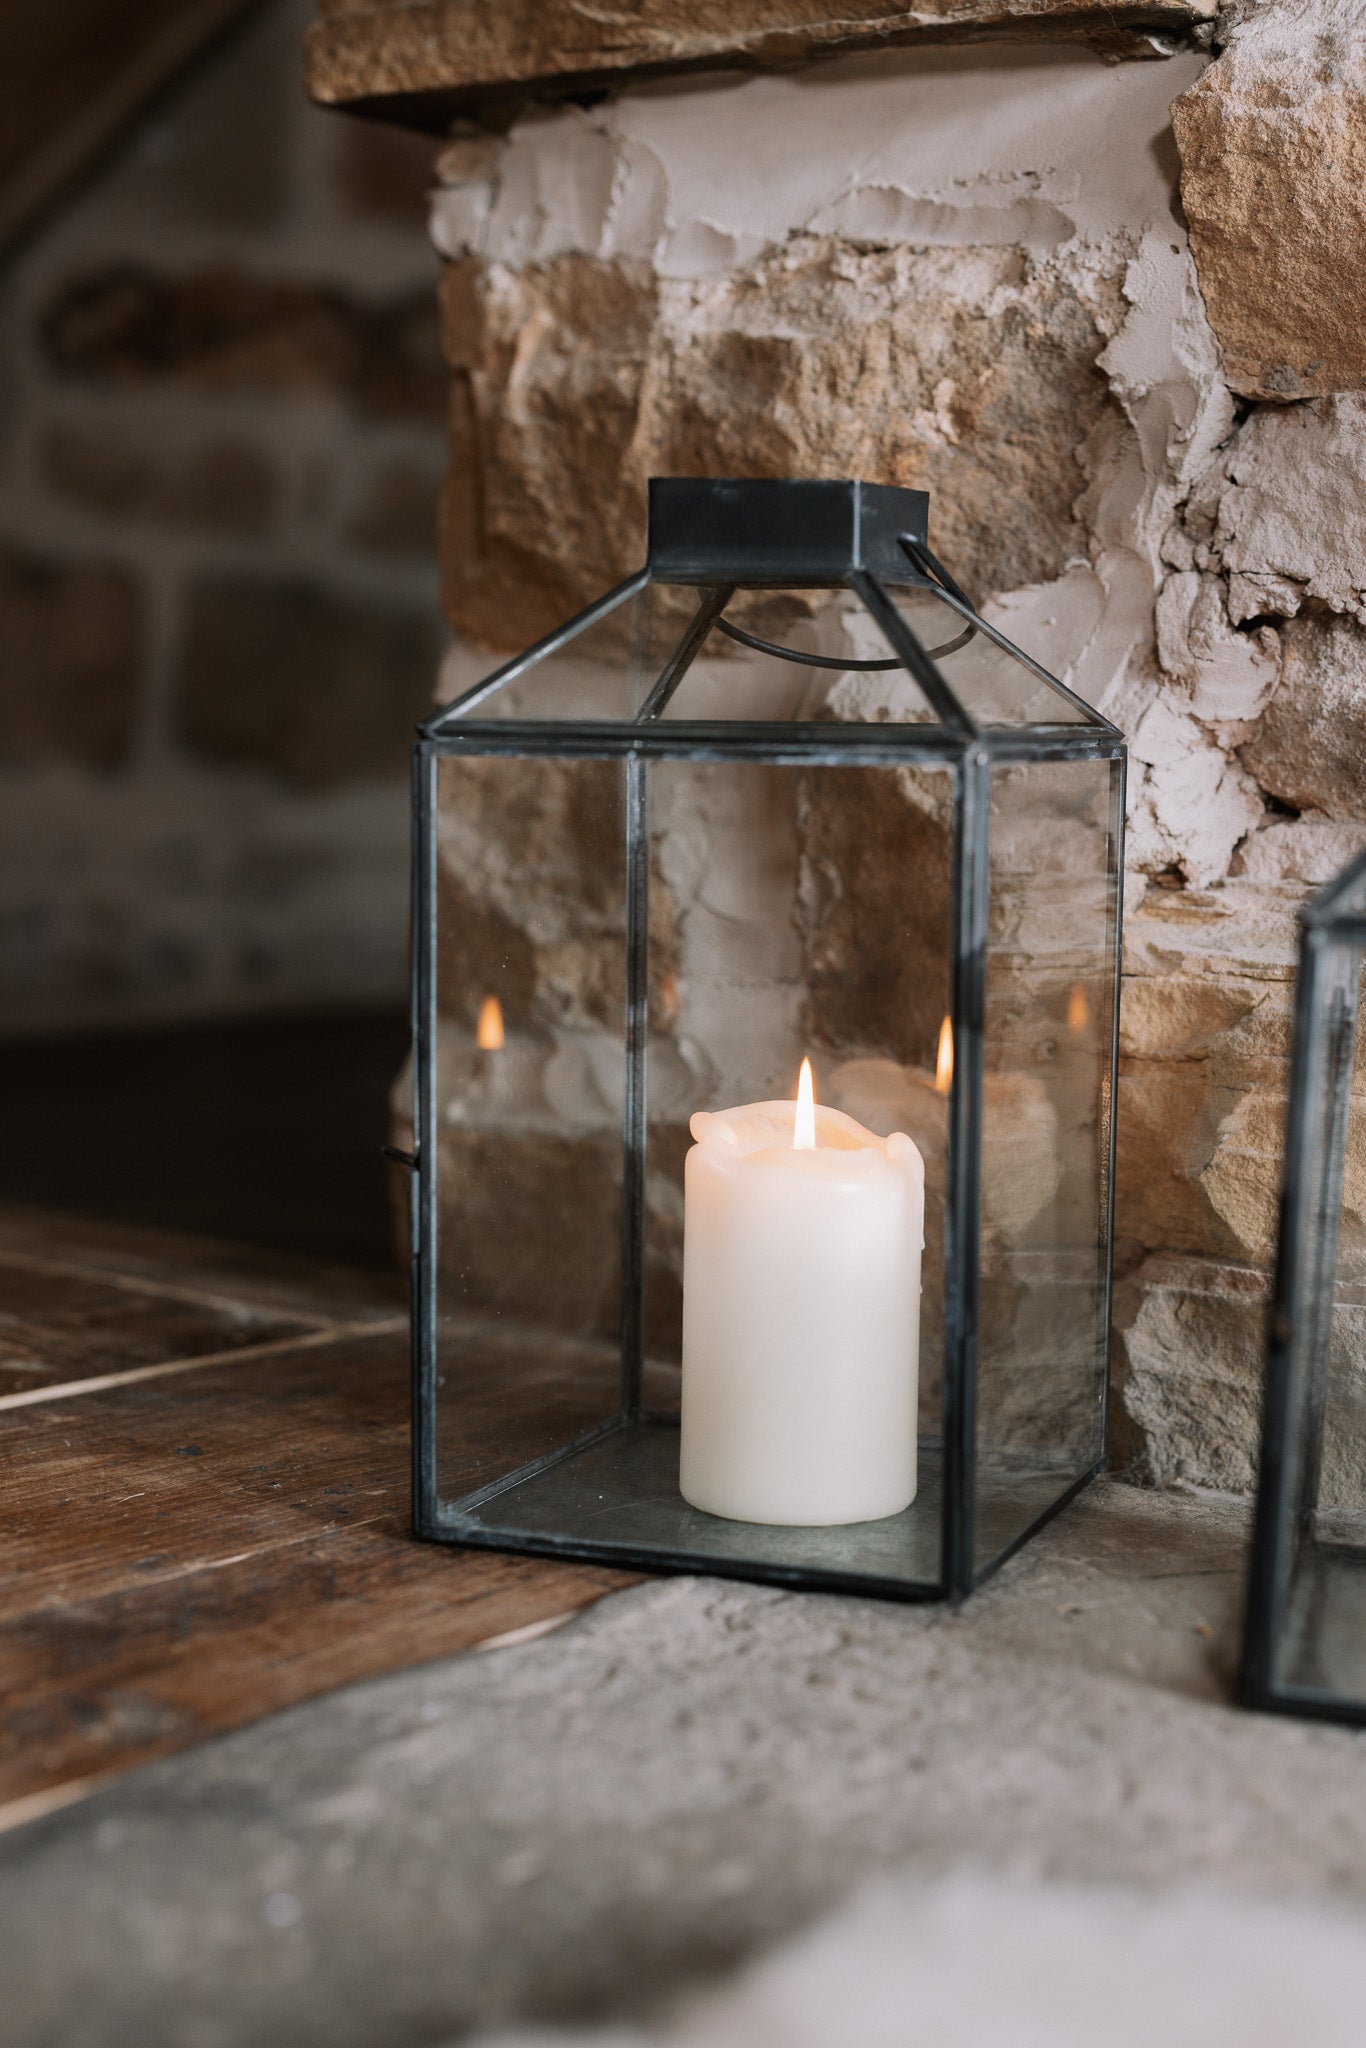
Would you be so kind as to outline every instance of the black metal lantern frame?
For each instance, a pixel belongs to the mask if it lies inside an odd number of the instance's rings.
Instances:
[[[1242,1696],[1249,1706],[1366,1725],[1366,1216],[1359,1182],[1366,1141],[1366,1111],[1357,1077],[1360,996],[1366,949],[1366,858],[1364,854],[1303,909],[1276,1266],[1270,1317],[1258,1497],[1244,1641]]]
[[[413,1270],[415,1527],[422,1538],[636,1568],[725,1574],[792,1586],[920,1599],[962,1596],[1064,1505],[1105,1463],[1125,746],[1117,730],[984,620],[928,548],[926,494],[853,482],[653,481],[647,565],[633,578],[450,703],[420,731],[415,753]],[[678,1491],[679,1246],[686,1114],[760,1092],[790,1094],[787,1029],[809,1038],[828,1086],[871,1124],[911,1128],[928,1164],[918,1494],[904,1514],[831,1528],[739,1523],[689,1507]],[[698,870],[739,820],[769,847],[746,871],[748,924],[730,912],[724,875],[695,889],[687,947],[668,928],[668,904],[691,886],[655,814],[701,817],[684,850]],[[688,1038],[690,1005],[706,998],[736,1051],[711,1058]],[[482,978],[503,983],[508,1036],[475,1033]]]

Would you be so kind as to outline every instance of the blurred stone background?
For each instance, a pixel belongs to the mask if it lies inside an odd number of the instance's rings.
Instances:
[[[308,6],[279,0],[252,11],[141,117],[86,182],[38,221],[0,276],[0,1009],[0,1029],[180,1017],[302,1002],[402,1000],[405,942],[407,749],[440,649],[432,556],[445,401],[433,302],[435,267],[422,227],[428,150],[399,132],[330,119],[308,104],[298,73]]]
[[[26,26],[14,13],[0,29],[3,196],[26,195],[27,159],[81,134],[130,67],[129,102],[101,150],[16,224],[0,268],[0,1034],[0,1192],[189,1223],[382,1261],[389,1253],[381,1143],[385,1094],[405,1044],[409,745],[444,644],[436,593],[434,514],[445,457],[445,392],[425,208],[431,149],[403,131],[338,120],[310,105],[301,80],[302,1],[113,9],[89,1]],[[164,19],[191,55],[153,95],[136,90]]]

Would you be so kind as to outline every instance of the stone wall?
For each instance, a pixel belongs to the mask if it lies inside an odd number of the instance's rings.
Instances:
[[[0,1031],[287,1004],[403,999],[406,945],[408,744],[443,646],[434,586],[435,510],[444,458],[445,382],[436,333],[434,260],[424,226],[430,147],[399,132],[337,121],[308,105],[299,86],[299,42],[309,9],[277,0],[137,127],[111,161],[7,262],[0,298]]]
[[[1244,9],[1223,31],[1223,54],[1110,67],[1076,49],[941,51],[850,60],[775,78],[662,89],[527,116],[503,138],[468,134],[445,149],[432,218],[454,395],[442,558],[447,612],[458,636],[444,676],[447,693],[620,576],[641,554],[645,478],[653,472],[856,475],[929,488],[933,543],[988,611],[1125,729],[1132,751],[1118,1216],[1117,1444],[1120,1461],[1159,1482],[1246,1488],[1253,1472],[1263,1296],[1272,1247],[1297,905],[1366,839],[1366,547],[1362,546],[1366,365],[1348,289],[1360,252],[1361,47],[1338,0]],[[677,860],[679,946],[707,928],[706,862]],[[708,1023],[696,1016],[674,1056],[704,1060]],[[497,893],[496,862],[460,877],[464,889]],[[530,914],[519,939],[534,985],[538,938]],[[728,905],[732,952],[742,955],[745,903]]]

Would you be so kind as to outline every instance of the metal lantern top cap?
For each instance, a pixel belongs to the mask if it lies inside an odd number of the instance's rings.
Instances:
[[[862,569],[896,584],[919,580],[902,542],[927,543],[929,496],[921,491],[860,481],[656,478],[649,485],[649,567],[657,579],[674,582],[802,585],[840,581]]]
[[[928,493],[860,480],[663,478],[649,483],[648,550],[644,566],[560,627],[458,693],[421,731],[446,737],[468,719],[568,727],[672,728],[671,746],[681,725],[721,727],[717,740],[753,748],[782,727],[790,743],[808,750],[830,744],[833,727],[879,733],[878,746],[892,745],[897,734],[920,751],[960,750],[983,734],[1010,732],[1012,745],[1047,749],[1087,728],[1105,754],[1123,750],[1115,727],[984,616],[928,546]],[[830,718],[811,673],[848,675],[901,671],[914,687],[874,715]],[[811,608],[776,639],[763,613],[770,591],[846,591],[850,604]],[[699,591],[690,623],[676,600],[652,598],[651,588]],[[734,645],[748,649],[752,673],[737,677]],[[712,656],[723,651],[729,674],[711,674]]]

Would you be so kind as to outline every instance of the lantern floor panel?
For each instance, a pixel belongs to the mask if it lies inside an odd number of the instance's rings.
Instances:
[[[562,1555],[626,1556],[655,1569],[707,1572],[845,1589],[856,1583],[862,1590],[905,1598],[939,1597],[942,1496],[939,1449],[922,1447],[918,1497],[904,1513],[876,1521],[830,1527],[785,1527],[729,1521],[690,1507],[679,1491],[679,1430],[671,1418],[621,1424],[545,1466],[528,1471],[473,1507],[449,1509],[443,1532],[453,1541],[514,1549],[550,1548]]]
[[[943,1507],[942,1455],[938,1442],[920,1444],[918,1496],[903,1513],[875,1521],[826,1527],[796,1527],[733,1522],[690,1507],[679,1491],[679,1434],[676,1418],[662,1417],[614,1425],[508,1476],[503,1482],[444,1509],[436,1535],[452,1542],[632,1564],[648,1569],[699,1572],[903,1599],[940,1598],[948,1592],[941,1570]],[[981,1553],[996,1567],[1091,1476],[1005,1457],[987,1464],[978,1479],[976,1511]]]
[[[1366,1551],[1306,1545],[1296,1563],[1279,1684],[1296,1693],[1341,1706],[1353,1719],[1366,1719]]]

